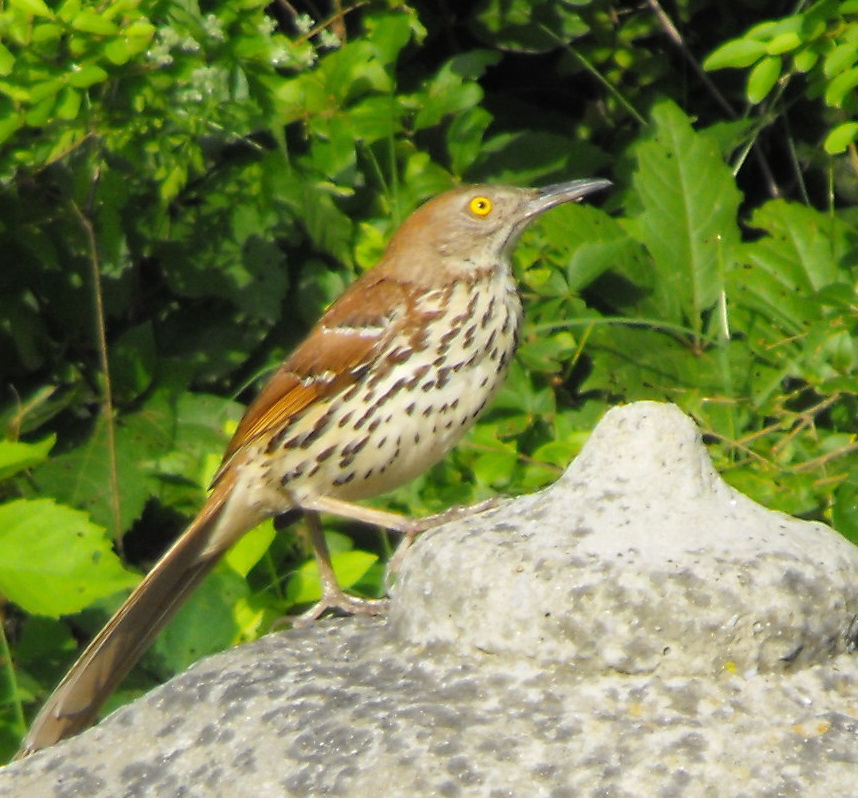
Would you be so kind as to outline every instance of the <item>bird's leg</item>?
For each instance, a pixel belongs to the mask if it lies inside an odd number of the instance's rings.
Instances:
[[[342,590],[335,576],[319,516],[322,512],[399,532],[403,536],[386,569],[385,586],[389,587],[392,576],[396,574],[407,551],[420,533],[445,523],[490,509],[498,504],[500,500],[495,498],[464,507],[459,506],[419,519],[413,519],[403,515],[328,497],[318,497],[302,502],[301,509],[305,512],[310,534],[311,543],[318,567],[322,590],[322,599],[305,612],[286,619],[294,626],[304,626],[316,620],[328,609],[337,610],[346,614],[378,615],[387,611],[389,601],[382,599],[369,599],[353,596]],[[293,520],[290,513],[289,522]]]
[[[432,515],[417,519],[393,512],[377,509],[330,497],[316,497],[302,502],[301,507],[307,511],[322,512],[357,521],[370,525],[375,525],[413,537],[431,528],[485,511],[497,506],[501,502],[501,498],[493,498],[468,506],[456,506]]]
[[[304,626],[316,620],[328,609],[337,610],[347,614],[379,615],[387,611],[390,602],[384,599],[370,599],[349,595],[342,590],[336,578],[318,512],[306,511],[306,517],[310,533],[311,542],[318,567],[322,590],[322,599],[304,613],[290,619],[293,626]]]
[[[499,496],[468,506],[455,506],[444,511],[419,519],[414,519],[400,514],[368,507],[329,497],[318,497],[303,504],[304,509],[336,515],[399,532],[403,536],[387,566],[385,580],[385,586],[389,588],[392,576],[397,573],[408,550],[418,535],[429,529],[494,508],[503,500]],[[318,550],[314,544],[318,559]]]
[[[441,512],[416,520],[412,529],[404,531],[402,539],[387,564],[385,572],[385,590],[390,592],[395,578],[407,553],[417,536],[423,532],[450,522],[478,514],[496,507],[502,502],[502,497],[494,497],[466,506],[455,506]]]

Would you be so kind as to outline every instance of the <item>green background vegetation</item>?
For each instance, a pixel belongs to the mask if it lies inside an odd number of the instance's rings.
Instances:
[[[424,199],[462,181],[540,185],[595,174],[611,177],[616,187],[590,205],[558,208],[527,232],[515,255],[528,317],[523,342],[505,389],[462,446],[431,472],[377,504],[417,516],[494,495],[533,492],[557,478],[608,406],[644,398],[673,401],[698,421],[724,478],[768,507],[827,522],[858,541],[856,434],[858,175],[858,2],[772,2],[566,0],[325,4],[255,0],[1,0],[0,9],[0,415],[0,759],[11,754],[30,714],[90,636],[202,503],[207,484],[248,397],[355,275],[373,264],[396,225]],[[274,620],[313,600],[319,589],[298,527],[277,537],[268,523],[246,537],[182,611],[116,698],[124,701],[212,651],[266,632]],[[395,542],[378,532],[332,521],[328,529],[342,581],[370,595],[378,595],[383,561]]]

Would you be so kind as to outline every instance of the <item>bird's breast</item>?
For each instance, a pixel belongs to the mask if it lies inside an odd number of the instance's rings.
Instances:
[[[429,322],[393,338],[352,386],[308,409],[290,430],[289,440],[301,442],[270,453],[267,466],[270,477],[298,504],[312,496],[325,495],[350,501],[381,494],[406,483],[439,461],[473,424],[502,383],[517,344],[522,311],[514,282],[508,271],[499,269],[475,281],[459,281],[421,296],[414,307]]]

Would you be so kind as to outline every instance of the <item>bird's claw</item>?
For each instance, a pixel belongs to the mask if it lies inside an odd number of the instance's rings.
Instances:
[[[369,599],[350,595],[342,591],[335,591],[327,595],[305,612],[295,616],[286,616],[283,620],[290,623],[293,628],[302,628],[308,626],[317,620],[326,612],[330,610],[340,615],[359,615],[376,616],[386,614],[390,603],[388,599]]]

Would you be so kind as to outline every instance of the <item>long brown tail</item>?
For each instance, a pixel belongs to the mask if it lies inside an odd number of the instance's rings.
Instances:
[[[16,758],[24,757],[82,731],[94,722],[101,707],[141,657],[158,633],[172,617],[193,590],[213,568],[230,545],[241,537],[258,519],[237,519],[224,529],[226,505],[233,486],[221,483],[198,515],[87,647],[48,699],[33,722]]]

